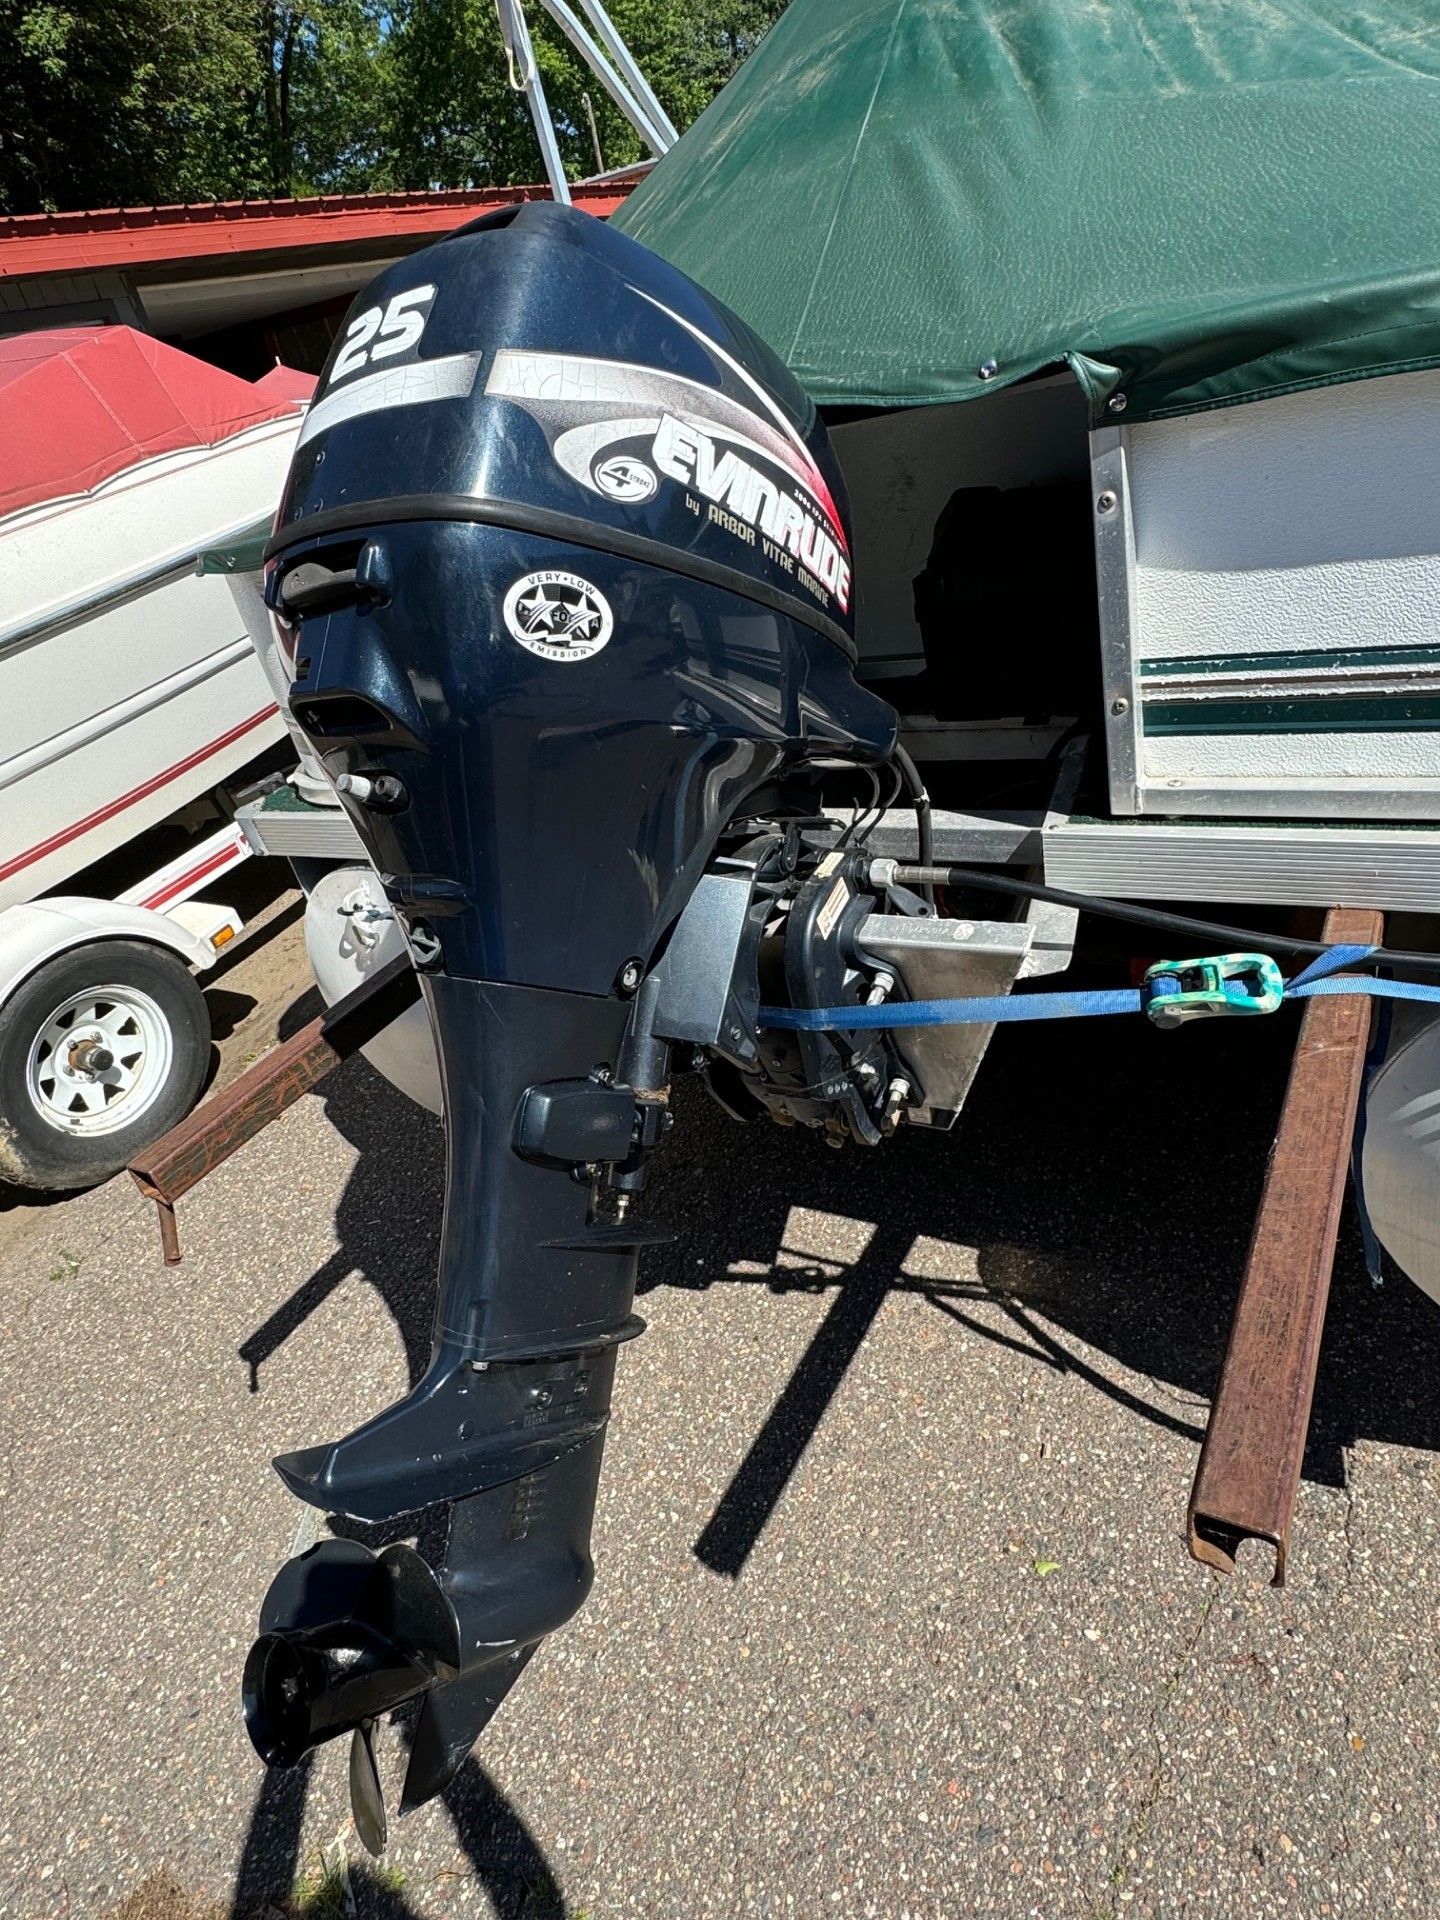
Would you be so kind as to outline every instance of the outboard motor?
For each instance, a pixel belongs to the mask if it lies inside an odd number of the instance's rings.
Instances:
[[[439,1508],[439,1554],[328,1539],[285,1566],[269,1592],[243,1683],[248,1728],[266,1762],[290,1765],[317,1743],[353,1730],[351,1784],[362,1837],[378,1847],[385,1827],[369,1730],[381,1714],[423,1695],[402,1800],[410,1808],[444,1789],[541,1639],[574,1615],[591,1586],[590,1530],[619,1347],[643,1329],[632,1311],[638,1249],[651,1238],[631,1207],[667,1123],[671,1067],[699,1073],[733,1113],[771,1113],[871,1144],[926,1095],[881,1035],[759,1032],[759,1002],[856,1003],[896,985],[857,935],[875,905],[860,846],[819,836],[822,797],[878,798],[895,765],[896,715],[852,678],[851,557],[844,494],[823,426],[794,380],[738,320],[642,247],[575,210],[538,203],[478,222],[385,271],[357,301],[303,426],[270,553],[266,596],[293,657],[292,713],[339,787],[407,939],[433,1026],[446,1102],[447,1188],[431,1363],[413,1392],[345,1437],[276,1460],[287,1486],[322,1511],[380,1524]]]

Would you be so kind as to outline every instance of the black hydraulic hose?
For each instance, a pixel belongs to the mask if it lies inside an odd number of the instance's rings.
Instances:
[[[1169,932],[1219,941],[1231,948],[1262,950],[1311,958],[1329,951],[1331,943],[1236,927],[1138,905],[1068,891],[988,871],[957,866],[895,864],[894,879],[902,885],[971,887],[1025,899],[1036,899],[1097,915]],[[1413,952],[1377,947],[1367,957],[1366,964],[1440,973],[1440,953]]]
[[[892,759],[909,790],[916,817],[919,866],[912,870],[917,874],[934,866],[933,827],[930,799],[917,767],[906,749],[897,742]],[[934,905],[934,881],[922,878],[917,881],[928,904]]]

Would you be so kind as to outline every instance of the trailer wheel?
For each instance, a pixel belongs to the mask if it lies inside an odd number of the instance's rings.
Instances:
[[[208,1012],[200,987],[180,957],[143,941],[101,940],[61,953],[24,980],[0,1010],[0,1178],[38,1189],[74,1189],[99,1184],[188,1113],[202,1086],[211,1046]]]

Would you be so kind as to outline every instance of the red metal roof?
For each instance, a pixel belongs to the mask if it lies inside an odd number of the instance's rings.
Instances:
[[[417,193],[334,195],[301,199],[244,201],[0,217],[0,278],[153,267],[261,253],[431,238],[496,207],[550,197],[546,187],[519,186]],[[603,219],[620,206],[634,182],[623,179],[571,188],[575,204]]]

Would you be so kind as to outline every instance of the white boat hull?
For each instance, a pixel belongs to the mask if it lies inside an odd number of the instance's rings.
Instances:
[[[90,493],[40,504],[0,522],[0,909],[45,893],[229,777],[285,733],[273,697],[225,578],[195,573],[192,556],[274,510],[299,424],[298,411],[211,445],[163,455],[128,469]]]

